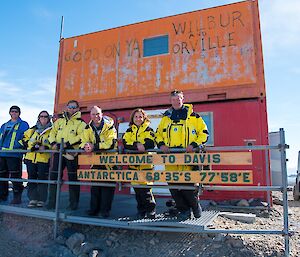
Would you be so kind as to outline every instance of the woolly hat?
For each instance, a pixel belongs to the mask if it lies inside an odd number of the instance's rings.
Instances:
[[[10,107],[9,112],[13,111],[11,110],[17,110],[20,114],[21,112],[20,107],[19,107],[15,105],[14,105]]]

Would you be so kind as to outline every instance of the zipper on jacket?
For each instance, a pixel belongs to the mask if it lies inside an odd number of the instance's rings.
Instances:
[[[140,127],[137,127],[136,136],[136,141],[138,141],[138,134]]]
[[[35,155],[33,162],[34,163],[36,163],[37,154],[39,153],[34,153]],[[39,136],[35,138],[38,140],[39,138]]]
[[[189,132],[190,132],[188,127],[187,124],[187,120],[185,120],[185,128],[186,134],[185,132],[186,142],[186,146],[185,146],[186,148],[189,144],[189,135],[190,137]]]

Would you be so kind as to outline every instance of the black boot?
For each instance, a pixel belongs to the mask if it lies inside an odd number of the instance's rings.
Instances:
[[[192,209],[194,217],[195,218],[200,218],[202,214],[202,209],[199,203],[198,202],[197,206],[193,207]]]

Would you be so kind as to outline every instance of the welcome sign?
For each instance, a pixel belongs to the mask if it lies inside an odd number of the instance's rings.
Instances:
[[[216,165],[252,165],[252,156],[251,152],[224,152],[220,153],[192,153],[170,154],[105,154],[79,155],[79,165],[106,165],[110,166],[137,165],[172,165],[175,170],[163,170],[159,171],[155,170],[130,170],[126,169],[112,170],[88,169],[78,169],[77,176],[79,180],[90,181],[101,181],[106,182],[110,181],[123,182],[157,182],[180,183],[194,183],[217,184],[253,184],[253,174],[252,170],[202,170],[203,165],[215,166]],[[184,167],[175,165],[182,165],[194,167],[183,171]]]

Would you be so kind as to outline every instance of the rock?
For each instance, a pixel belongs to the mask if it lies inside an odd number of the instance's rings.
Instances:
[[[268,207],[269,204],[267,202],[261,201],[261,206],[266,207]]]
[[[118,237],[114,235],[110,235],[108,238],[109,240],[113,241]]]
[[[117,237],[119,235],[114,231],[112,231],[111,234],[111,236]]]
[[[239,203],[238,201],[236,205],[240,207],[249,207],[249,204],[247,200],[243,199],[239,201]]]
[[[89,254],[88,256],[91,257],[106,257],[107,255],[106,251],[105,251],[101,249],[93,249]]]
[[[246,223],[254,223],[256,218],[256,215],[252,214],[240,213],[235,213],[225,212],[220,214],[221,216],[234,220]]]
[[[66,245],[67,245],[69,249],[73,251],[74,248],[79,247],[80,247],[83,242],[85,238],[86,237],[82,234],[80,233],[76,233],[72,235],[66,240]]]
[[[106,245],[110,247],[111,246],[113,245],[113,241],[109,240],[106,240]]]
[[[66,257],[75,257],[75,256],[67,247],[59,245],[55,245],[49,249],[48,250],[50,254],[49,255],[49,256]],[[46,255],[41,255],[44,256]]]
[[[82,253],[77,256],[79,257],[89,257],[89,255],[85,253]]]
[[[214,239],[214,242],[224,242],[225,240],[225,236],[222,234],[217,234]]]
[[[232,247],[235,248],[240,248],[244,247],[244,243],[241,239],[237,238],[232,238],[234,237],[227,239],[226,242],[227,243]]]
[[[77,247],[74,247],[72,251],[74,255],[78,256],[79,255],[81,254],[81,247],[79,246],[75,246]]]
[[[154,238],[152,238],[149,243],[154,246],[156,243]]]
[[[101,252],[98,250],[93,250],[89,255],[89,257],[100,257]]]
[[[95,245],[87,242],[85,242],[81,244],[80,251],[82,254],[86,254],[90,253],[93,249],[96,249]]]
[[[221,244],[219,244],[215,243],[217,244],[213,244],[209,247],[212,249],[218,249],[224,246]]]
[[[263,202],[262,199],[258,198],[252,198],[248,200],[249,205],[252,206],[258,206],[267,207],[268,205],[268,203],[267,202]]]
[[[59,244],[60,245],[65,245],[66,239],[66,238],[61,235],[59,236],[55,239],[55,243]]]
[[[279,198],[275,198],[274,200],[273,198],[273,204],[279,205],[283,206],[283,201],[278,199]]]

